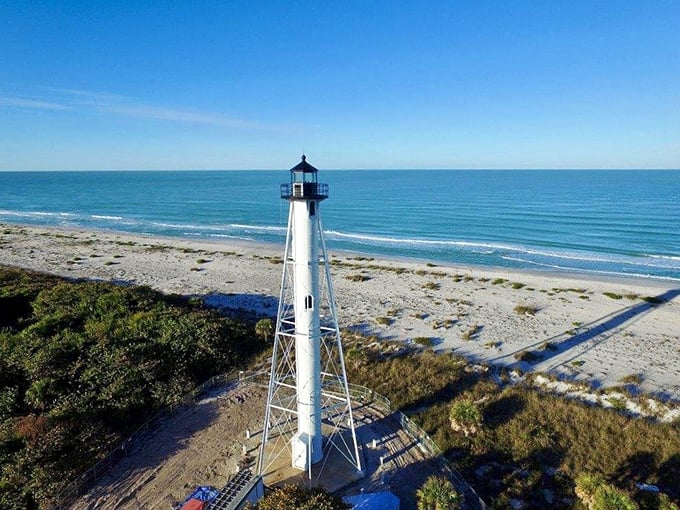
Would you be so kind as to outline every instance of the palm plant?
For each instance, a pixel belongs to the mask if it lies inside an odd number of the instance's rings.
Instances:
[[[471,400],[462,400],[453,404],[450,411],[449,417],[452,430],[461,431],[467,436],[475,434],[481,425],[482,419],[482,414],[478,407]]]
[[[461,508],[462,498],[449,480],[441,476],[430,476],[416,492],[418,510],[456,510]]]
[[[637,504],[624,492],[609,484],[602,484],[597,490],[590,506],[590,510],[637,510],[638,508]]]
[[[261,338],[266,342],[268,342],[270,336],[273,332],[274,328],[273,321],[269,318],[263,318],[258,321],[255,326],[255,332],[257,336]]]
[[[582,473],[575,479],[575,492],[577,496],[587,508],[592,504],[595,494],[599,488],[603,485],[604,481],[599,475],[587,473]]]

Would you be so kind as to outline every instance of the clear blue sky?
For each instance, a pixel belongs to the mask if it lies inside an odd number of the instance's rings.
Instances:
[[[0,169],[282,169],[294,165],[303,149],[318,168],[680,168],[680,4],[677,0],[547,1],[297,1],[46,1],[0,0]]]

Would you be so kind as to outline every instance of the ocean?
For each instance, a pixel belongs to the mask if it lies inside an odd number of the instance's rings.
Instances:
[[[680,280],[680,171],[416,170],[319,170],[319,181],[330,185],[330,197],[320,205],[328,247],[334,249],[466,265]],[[289,204],[280,198],[279,185],[289,181],[288,170],[273,171],[4,172],[0,172],[0,222],[8,223],[90,228],[164,236],[218,240],[251,240],[284,245]]]

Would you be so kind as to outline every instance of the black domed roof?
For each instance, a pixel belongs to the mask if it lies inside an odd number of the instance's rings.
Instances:
[[[301,158],[301,162],[297,164],[297,165],[290,169],[291,172],[300,172],[309,173],[313,172],[315,173],[319,171],[313,166],[306,161],[306,156],[303,154]]]

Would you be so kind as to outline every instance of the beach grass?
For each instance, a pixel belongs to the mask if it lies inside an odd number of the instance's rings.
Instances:
[[[527,315],[534,316],[539,310],[538,306],[532,305],[518,305],[514,307],[514,312],[519,315]]]
[[[656,484],[663,490],[678,489],[675,473],[680,472],[680,428],[672,424],[663,424],[629,417],[614,409],[605,409],[544,393],[528,385],[502,386],[480,373],[466,370],[467,362],[452,354],[436,354],[426,351],[419,354],[405,354],[395,357],[372,357],[363,366],[350,370],[349,377],[354,382],[370,386],[390,398],[394,406],[407,414],[432,436],[491,508],[509,508],[511,499],[523,500],[530,508],[551,508],[545,499],[547,490],[557,499],[573,500],[576,478],[583,473],[596,473],[603,479],[631,495],[640,503],[645,496],[635,489],[635,481]],[[451,430],[450,411],[452,404],[463,400],[477,403],[482,417],[482,427],[476,434],[467,436]]]
[[[370,276],[363,274],[352,274],[350,275],[346,275],[345,278],[346,279],[353,282],[364,282],[370,280],[371,278]]]

